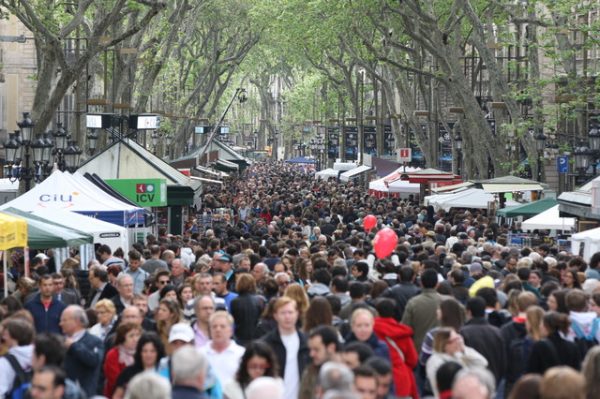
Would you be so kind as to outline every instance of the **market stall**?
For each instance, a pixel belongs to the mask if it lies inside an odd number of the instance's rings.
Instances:
[[[453,208],[480,209],[489,209],[495,202],[494,196],[480,189],[469,189],[451,194],[439,194],[425,197],[424,201],[425,205],[431,205],[437,210],[442,209],[446,212]]]
[[[521,225],[522,230],[526,231],[541,230],[553,230],[570,231],[574,229],[576,221],[576,218],[566,217],[560,217],[559,212],[559,206],[558,204],[531,218],[524,221]]]
[[[326,180],[330,178],[335,178],[337,179],[340,173],[340,171],[332,168],[329,168],[322,170],[315,173],[315,179],[319,179]]]
[[[57,222],[34,215],[28,212],[13,208],[5,208],[3,212],[25,220],[27,224],[27,247],[31,249],[47,249],[51,248],[55,249],[55,260],[58,272],[62,263],[68,256],[68,248],[73,247],[78,247],[81,251],[81,246],[93,243],[93,237],[85,232],[67,227]],[[85,226],[80,227],[85,229]],[[28,273],[26,268],[26,275]]]
[[[408,182],[409,181],[396,180],[389,184],[385,182],[385,178],[384,178],[369,182],[369,194],[377,198],[389,197],[398,198],[404,198],[411,194],[418,195],[420,191],[420,185]]]
[[[497,212],[497,216],[500,216],[508,218],[512,218],[521,216],[524,217],[532,217],[541,213],[557,205],[558,203],[556,199],[550,198],[546,198],[544,199],[520,205],[514,206],[509,207],[501,209]]]
[[[586,262],[589,262],[591,256],[597,252],[600,252],[600,228],[591,229],[571,235],[571,252],[576,255],[579,255],[581,251],[581,247],[583,244],[583,257]]]
[[[3,281],[4,297],[8,296],[8,251],[13,248],[23,247],[27,246],[28,236],[28,229],[26,220],[10,214],[0,212],[0,251],[2,251],[3,263]]]
[[[144,223],[144,209],[124,203],[109,195],[84,178],[80,179],[73,177],[70,173],[57,170],[51,174],[48,178],[14,200],[0,206],[0,210],[14,208],[29,212],[41,209],[66,210],[97,218],[104,221],[122,226],[134,226]]]

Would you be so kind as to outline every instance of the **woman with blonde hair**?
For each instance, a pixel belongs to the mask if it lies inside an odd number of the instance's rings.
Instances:
[[[284,290],[284,295],[292,299],[296,302],[299,315],[298,321],[301,322],[304,318],[304,316],[309,306],[309,299],[307,294],[303,287],[296,283],[291,284]]]
[[[444,364],[451,361],[456,362],[466,368],[474,368],[479,367],[486,368],[488,363],[486,359],[478,352],[475,349],[465,346],[462,336],[457,333],[453,328],[443,327],[436,331],[433,342],[433,352],[427,361],[426,366],[426,374],[429,381],[434,392],[435,398],[439,397],[436,376],[438,369]]]
[[[595,346],[589,350],[583,362],[582,369],[583,376],[585,377],[586,383],[586,389],[587,399],[593,399],[600,398],[600,346]]]
[[[167,353],[169,347],[168,342],[168,338],[171,327],[175,324],[179,323],[183,319],[179,305],[176,300],[168,299],[162,299],[160,302],[156,312],[155,317],[157,324],[157,331],[165,348],[167,348]]]
[[[101,339],[104,340],[113,327],[114,324],[117,319],[116,308],[114,304],[111,300],[107,299],[102,299],[96,303],[94,309],[97,315],[98,323],[89,328],[89,333],[96,336]]]
[[[530,306],[526,312],[526,328],[528,336],[533,342],[543,339],[542,330],[542,326],[544,314],[544,310],[538,306]]]

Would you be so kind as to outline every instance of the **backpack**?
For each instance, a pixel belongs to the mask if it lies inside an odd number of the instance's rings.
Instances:
[[[5,399],[20,399],[24,397],[24,395],[28,388],[32,378],[33,372],[32,370],[28,371],[27,372],[23,370],[15,356],[11,354],[8,354],[3,357],[8,361],[15,373],[15,376],[11,390],[5,395]]]
[[[593,322],[591,332],[587,335],[585,335],[580,325],[576,322],[572,320],[571,323],[571,327],[575,335],[574,343],[575,343],[581,355],[581,359],[585,358],[588,351],[594,346],[598,345],[598,341],[595,337],[597,332],[598,324],[596,321]]]
[[[507,360],[507,364],[511,365],[510,369],[507,373],[507,381],[514,382],[518,380],[525,372],[528,357],[531,351],[532,341],[525,335],[511,340],[508,346]]]

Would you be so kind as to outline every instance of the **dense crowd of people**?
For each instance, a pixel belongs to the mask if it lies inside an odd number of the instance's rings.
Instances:
[[[421,207],[413,198],[373,198],[358,184],[316,180],[299,168],[281,163],[256,163],[230,182],[205,194],[199,216],[223,209],[231,216],[211,225],[190,219],[182,236],[168,235],[164,229],[129,248],[98,247],[96,260],[80,266],[77,254],[57,266],[51,251],[30,255],[31,276],[24,276],[23,255],[14,252],[12,262],[13,292],[0,301],[0,397],[46,399],[113,398],[310,399],[314,398],[383,399],[427,398],[600,399],[600,252],[588,261],[550,245],[518,248],[507,245],[507,237],[519,227],[503,225],[481,211],[453,210],[449,213]],[[373,251],[373,235],[383,227],[391,227],[399,238],[392,255],[378,260]],[[363,228],[363,217],[375,215],[378,225],[369,232]]]

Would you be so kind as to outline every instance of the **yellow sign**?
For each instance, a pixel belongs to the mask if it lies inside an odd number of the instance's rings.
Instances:
[[[23,219],[0,212],[0,250],[6,250],[18,247],[26,247],[28,238],[27,229],[27,222]]]

